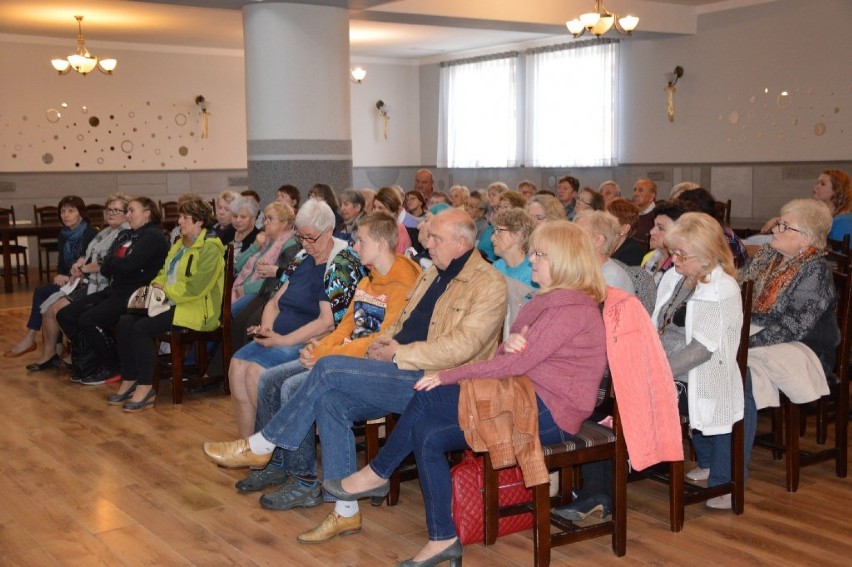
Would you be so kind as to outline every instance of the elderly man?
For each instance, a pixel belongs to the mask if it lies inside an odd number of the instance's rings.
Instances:
[[[653,181],[647,178],[641,178],[635,184],[633,188],[633,201],[640,211],[639,219],[636,224],[635,231],[633,238],[640,242],[647,249],[649,244],[650,232],[654,224],[654,214],[655,202],[657,191],[657,186]]]
[[[427,169],[420,169],[416,172],[415,179],[415,185],[414,189],[421,193],[428,203],[433,191],[433,176],[431,171]]]
[[[607,180],[600,184],[598,190],[600,192],[604,199],[605,206],[609,205],[610,202],[617,198],[621,197],[621,190],[619,185],[613,180]]]
[[[579,190],[579,180],[572,176],[567,175],[559,178],[557,188],[557,198],[565,209],[567,220],[573,220],[576,203],[577,194]]]
[[[506,280],[475,251],[475,228],[469,214],[451,207],[432,218],[426,243],[434,265],[421,276],[397,321],[370,346],[365,358],[329,356],[319,360],[304,383],[261,430],[247,439],[221,443],[204,443],[205,454],[214,462],[227,467],[266,467],[276,446],[289,450],[297,450],[315,421],[320,433],[323,473],[328,478],[343,478],[355,471],[355,444],[351,429],[353,422],[381,417],[389,413],[401,413],[414,393],[413,384],[427,371],[437,371],[455,367],[468,362],[487,359],[495,352],[506,311]],[[333,512],[317,527],[299,536],[299,541],[309,543],[325,541],[339,534],[355,533],[361,529],[361,518],[356,502],[337,501]],[[318,505],[319,482],[291,482],[297,507]]]

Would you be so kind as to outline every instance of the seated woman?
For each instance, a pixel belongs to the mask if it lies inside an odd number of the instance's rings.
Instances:
[[[575,206],[575,214],[583,211],[590,210],[595,211],[604,210],[605,206],[604,198],[599,192],[587,187],[578,194]]]
[[[230,190],[224,190],[219,195],[216,201],[216,208],[215,212],[217,221],[213,228],[223,245],[226,246],[234,240],[236,230],[233,224],[233,215],[230,209],[231,203],[240,196],[237,192]]]
[[[659,284],[665,272],[673,266],[673,260],[665,246],[664,240],[666,232],[685,211],[681,205],[674,203],[665,203],[654,208],[654,225],[651,229],[649,242],[651,250],[645,257],[641,266],[654,277],[655,283]]]
[[[178,224],[181,229],[181,239],[172,246],[161,269],[150,284],[165,291],[169,306],[168,310],[155,316],[124,314],[118,324],[118,350],[122,379],[118,392],[107,399],[109,405],[123,405],[124,412],[137,412],[154,407],[157,392],[152,386],[155,369],[157,350],[153,339],[173,328],[184,328],[199,331],[211,331],[219,326],[224,282],[224,246],[212,230],[213,212],[209,204],[201,200],[193,200],[179,206]]]
[[[59,231],[57,272],[52,284],[35,288],[29,319],[26,326],[27,331],[24,337],[14,346],[3,354],[5,358],[14,358],[36,350],[36,335],[42,327],[42,319],[41,304],[71,280],[71,265],[84,255],[89,244],[97,233],[96,229],[90,226],[86,205],[79,196],[66,196],[61,199],[58,205],[62,227]],[[51,344],[43,344],[43,359],[45,353],[50,353],[50,357],[56,354],[56,336],[54,336]]]
[[[295,214],[298,210],[301,197],[300,193],[297,187],[289,184],[284,184],[277,189],[276,192],[275,201],[290,206],[294,213]]]
[[[604,209],[617,218],[620,226],[619,233],[619,239],[611,258],[619,261],[628,266],[640,266],[647,251],[641,243],[632,237],[639,217],[639,209],[633,202],[620,198],[614,198]]]
[[[259,375],[265,369],[298,359],[300,350],[310,341],[321,337],[334,330],[346,311],[358,282],[365,272],[357,256],[344,241],[333,238],[334,216],[330,208],[321,200],[309,199],[301,208],[295,219],[296,237],[304,247],[287,269],[285,283],[267,303],[260,324],[246,329],[255,339],[234,353],[228,375],[239,435],[246,437],[253,433],[257,401],[257,387]]]
[[[229,207],[232,217],[232,225],[234,228],[234,238],[232,243],[234,247],[235,268],[238,272],[237,266],[242,267],[248,257],[244,253],[252,246],[259,231],[255,224],[257,218],[258,218],[259,206],[258,202],[251,196],[240,196],[230,203]]]
[[[72,342],[72,381],[88,385],[101,385],[118,374],[118,365],[111,347],[112,340],[107,334],[125,312],[130,295],[138,288],[149,284],[162,266],[169,248],[168,241],[161,228],[159,206],[147,197],[138,197],[131,200],[128,205],[126,218],[130,228],[119,233],[110,251],[102,261],[100,273],[111,281],[108,288],[73,302],[57,312],[57,322]]]
[[[635,294],[635,289],[631,278],[622,266],[612,260],[610,256],[618,242],[620,228],[617,219],[607,212],[586,210],[576,214],[574,220],[590,237],[599,261],[604,279],[607,285],[621,289],[631,294]]]
[[[528,254],[530,236],[533,230],[533,221],[527,213],[520,209],[512,209],[501,211],[495,216],[493,224],[492,242],[494,251],[499,258],[492,266],[505,276],[513,278],[528,286],[532,286],[532,267]]]
[[[402,205],[402,201],[398,195],[396,190],[390,187],[383,187],[377,193],[373,203],[372,212],[385,212],[398,219]],[[395,253],[404,254],[406,250],[412,246],[411,239],[406,228],[402,223],[398,221],[398,230],[399,234]]]
[[[47,369],[66,368],[65,364],[56,353],[56,344],[61,332],[56,317],[57,312],[75,299],[101,291],[109,285],[109,280],[100,274],[101,264],[110,251],[113,243],[120,232],[130,226],[126,221],[126,213],[129,197],[121,192],[108,196],[105,206],[106,226],[98,232],[89,244],[84,255],[74,262],[70,270],[71,281],[81,280],[69,295],[60,292],[54,294],[52,303],[42,303],[44,341],[42,355],[37,362],[27,366],[28,371],[39,371]]]
[[[752,324],[754,332],[750,338],[749,374],[746,381],[745,437],[747,466],[756,426],[756,410],[770,404],[758,393],[781,390],[788,394],[811,394],[821,388],[826,388],[824,376],[809,376],[793,369],[802,366],[793,363],[803,358],[815,356],[825,375],[832,372],[836,362],[836,350],[840,337],[835,311],[836,293],[830,268],[824,257],[828,233],[832,224],[832,213],[824,204],[812,199],[796,199],[783,206],[772,232],[772,240],[755,254],[741,271],[741,279],[754,281]],[[793,346],[799,348],[790,364],[782,364],[771,373],[771,383],[767,385],[755,366],[758,356],[756,347],[771,347],[777,351],[771,358],[779,358],[778,346]]]
[[[724,234],[733,255],[735,265],[737,269],[742,268],[747,259],[748,254],[744,243],[734,232],[731,228],[725,225],[723,215],[719,208],[719,204],[708,190],[700,187],[681,191],[676,201],[684,206],[685,210],[701,212],[707,214],[717,220],[722,228]]]
[[[269,205],[264,209],[264,230],[244,253],[235,264],[236,277],[232,289],[232,316],[236,317],[250,304],[255,300],[266,282],[271,278],[278,276],[278,261],[283,251],[288,247],[292,252],[283,268],[290,262],[301,247],[296,238],[293,230],[294,214],[289,206],[277,202]]]
[[[710,487],[731,482],[731,431],[734,423],[742,419],[744,404],[742,380],[736,359],[742,323],[742,303],[732,255],[719,223],[707,214],[694,212],[684,214],[666,231],[665,244],[672,252],[674,268],[665,274],[660,283],[655,311],[652,318],[656,324],[674,376],[679,385],[678,390],[682,409],[684,391],[686,395],[692,443],[697,455],[698,468],[687,474],[693,480],[707,480]],[[706,500],[707,508],[730,509],[731,501],[729,494]]]
[[[415,385],[416,392],[383,448],[367,467],[344,479],[324,481],[324,489],[341,500],[385,495],[389,487],[388,479],[404,458],[413,450],[416,458],[424,500],[429,542],[407,565],[434,565],[447,560],[459,565],[462,551],[451,515],[451,475],[445,452],[467,448],[467,444],[458,423],[459,388],[455,386],[460,380],[528,375],[537,396],[539,436],[543,445],[570,440],[593,410],[606,361],[605,331],[599,304],[604,299],[606,288],[590,241],[581,229],[567,221],[542,223],[531,235],[530,250],[534,280],[541,289],[521,311],[512,327],[512,332],[492,360],[469,364],[450,370],[424,375]],[[554,327],[564,331],[553,334]]]
[[[489,184],[487,190],[487,196],[489,208],[486,218],[489,223],[493,223],[493,219],[499,210],[501,197],[504,193],[510,191],[510,189],[504,182],[496,182]]]
[[[415,190],[405,193],[405,197],[404,206],[408,214],[404,223],[408,228],[415,228],[424,220],[428,208],[427,207],[425,197],[418,191]],[[413,227],[410,222],[405,222],[411,219],[414,221]]]
[[[339,202],[335,193],[330,185],[323,183],[317,183],[310,188],[308,194],[309,198],[325,202],[333,212],[335,220],[335,231],[339,231],[343,227],[344,220],[339,212]]]
[[[497,258],[493,248],[492,237],[494,230],[493,218],[501,211],[517,208],[524,209],[526,201],[520,193],[506,189],[507,190],[499,194],[497,209],[492,209],[492,224],[482,232],[477,241],[477,248],[485,257],[488,261],[493,263]],[[499,187],[499,184],[492,184],[489,188],[489,194],[493,188]]]
[[[562,220],[566,219],[566,215],[565,208],[557,198],[551,195],[543,194],[533,196],[528,200],[525,206],[527,212],[533,220],[535,226],[546,221]]]

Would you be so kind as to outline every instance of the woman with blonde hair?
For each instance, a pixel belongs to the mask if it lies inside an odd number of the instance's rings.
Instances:
[[[233,225],[233,214],[230,207],[232,202],[239,198],[240,194],[231,190],[224,190],[218,196],[216,200],[215,214],[217,223],[213,226],[213,230],[225,247],[233,241],[236,233],[236,229]]]
[[[602,211],[594,211],[588,210],[579,212],[575,217],[574,222],[588,233],[598,257],[604,279],[608,285],[621,289],[631,294],[635,294],[634,283],[623,267],[611,259],[611,255],[619,243],[619,222],[612,214]]]
[[[599,304],[605,298],[606,288],[595,253],[583,230],[567,220],[542,223],[533,233],[529,244],[534,280],[541,289],[522,309],[512,327],[512,331],[492,360],[467,364],[457,368],[424,375],[415,385],[417,392],[407,407],[384,447],[368,466],[342,480],[325,480],[324,489],[343,501],[388,494],[390,474],[413,449],[416,458],[424,499],[429,541],[414,558],[400,565],[436,565],[444,560],[460,566],[463,551],[451,516],[451,475],[445,452],[468,448],[458,422],[459,389],[456,385],[462,380],[497,379],[527,375],[537,396],[539,438],[544,445],[570,440],[593,410],[606,359],[605,332]]]
[[[710,487],[731,482],[731,433],[733,424],[744,417],[744,400],[742,379],[736,359],[741,328],[743,324],[741,298],[732,254],[719,223],[706,213],[690,212],[682,215],[666,232],[664,242],[673,257],[674,268],[665,273],[660,282],[653,319],[656,324],[676,382],[683,412],[685,397],[693,447],[697,455],[698,467],[686,475],[693,480],[707,480]],[[707,507],[721,509],[730,508],[730,494],[707,500]]]
[[[566,214],[565,209],[559,200],[552,195],[540,194],[534,196],[528,200],[525,206],[526,210],[533,220],[536,226],[541,223],[547,221],[566,220]]]

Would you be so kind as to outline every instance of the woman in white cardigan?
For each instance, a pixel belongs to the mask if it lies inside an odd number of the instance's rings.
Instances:
[[[743,418],[744,399],[741,375],[736,362],[736,357],[742,323],[741,298],[732,255],[718,222],[704,213],[688,213],[681,216],[665,236],[665,245],[671,252],[675,269],[667,271],[659,285],[656,306],[653,316],[680,391],[686,386],[692,442],[697,454],[698,467],[686,475],[693,480],[707,480],[710,487],[731,481],[731,432],[733,424]],[[708,508],[730,509],[730,494],[707,500]]]

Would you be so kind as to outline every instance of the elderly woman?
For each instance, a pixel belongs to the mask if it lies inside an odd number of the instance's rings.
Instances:
[[[587,187],[580,192],[577,198],[575,206],[575,213],[591,210],[596,211],[604,210],[605,206],[604,198],[599,192]]]
[[[59,291],[42,304],[44,341],[42,355],[38,361],[27,366],[27,371],[39,371],[47,369],[63,369],[67,366],[60,359],[56,352],[56,344],[61,332],[56,316],[57,312],[74,300],[104,290],[109,284],[109,280],[100,273],[101,264],[110,251],[113,243],[120,231],[129,228],[125,218],[129,197],[121,192],[108,196],[105,205],[106,225],[90,242],[84,255],[74,262],[70,269],[71,283],[77,281],[76,287],[68,293]]]
[[[685,211],[681,205],[676,203],[665,203],[656,207],[653,212],[654,216],[654,225],[650,231],[650,243],[651,251],[643,258],[642,267],[654,277],[655,281],[658,285],[663,276],[673,265],[673,259],[665,245],[665,236],[667,231]]]
[[[224,246],[212,230],[213,212],[209,204],[201,200],[193,200],[179,206],[178,224],[181,229],[181,238],[171,248],[157,276],[151,281],[151,285],[164,291],[169,306],[168,310],[154,316],[125,313],[118,322],[117,341],[122,380],[117,393],[106,399],[110,405],[122,405],[125,412],[137,412],[152,408],[155,404],[157,391],[152,387],[157,351],[153,339],[174,328],[209,332],[219,326],[224,282]]]
[[[298,210],[300,202],[301,196],[298,188],[290,184],[284,184],[277,189],[276,192],[275,201],[290,206],[294,213]]]
[[[527,212],[533,220],[536,226],[544,221],[562,220],[566,219],[566,214],[565,209],[558,199],[550,195],[543,194],[539,195],[535,195],[527,201],[525,208]]]
[[[320,338],[333,330],[346,311],[358,282],[365,272],[357,257],[345,242],[331,236],[335,221],[332,210],[322,200],[310,199],[301,208],[295,219],[296,237],[305,249],[296,256],[283,277],[285,282],[264,308],[261,323],[246,329],[255,339],[234,353],[228,375],[238,430],[241,436],[246,437],[253,433],[257,401],[258,378],[262,370],[298,359],[300,350],[311,340]]]
[[[232,243],[234,248],[235,262],[235,270],[237,265],[241,266],[245,262],[247,258],[244,254],[253,244],[259,231],[255,224],[259,210],[259,204],[252,196],[240,196],[231,202],[229,209],[232,215],[232,225],[234,228],[234,236]]]
[[[233,214],[230,208],[231,203],[240,197],[239,193],[231,190],[224,190],[217,196],[215,212],[217,222],[214,225],[213,230],[219,237],[223,245],[228,246],[234,239],[236,230],[233,224]]]
[[[520,193],[508,190],[500,194],[495,215],[501,211],[507,211],[516,208],[522,209],[526,206],[526,201]],[[497,258],[493,248],[492,237],[494,232],[493,217],[492,218],[492,224],[484,230],[478,239],[477,244],[478,250],[483,253],[488,261],[493,263]]]
[[[66,196],[61,199],[58,205],[62,227],[59,231],[58,242],[58,256],[57,273],[52,283],[35,289],[33,296],[29,319],[26,326],[27,331],[24,337],[11,349],[3,354],[5,358],[14,358],[36,350],[36,335],[42,327],[43,320],[41,308],[42,304],[71,280],[71,265],[83,256],[89,244],[97,233],[97,229],[90,226],[86,207],[83,200],[76,196]],[[56,354],[56,335],[49,345],[46,338],[43,347],[43,354],[48,353],[52,356]]]
[[[718,222],[707,214],[694,212],[684,214],[667,230],[664,243],[671,251],[675,267],[663,276],[659,286],[656,307],[652,317],[657,327],[682,399],[685,389],[693,448],[697,453],[698,468],[687,474],[690,479],[706,479],[710,487],[731,482],[731,431],[734,423],[743,418],[744,406],[742,380],[736,359],[741,328],[743,324],[741,298],[732,255]],[[707,500],[707,508],[730,509],[730,494]]]
[[[634,283],[623,267],[614,261],[610,257],[618,242],[620,228],[617,219],[609,213],[602,211],[581,211],[576,215],[574,220],[590,237],[599,261],[604,279],[607,285],[621,289],[631,294],[635,294]]]
[[[539,437],[544,445],[571,439],[594,409],[596,394],[606,362],[605,333],[599,304],[604,298],[606,289],[594,250],[582,229],[565,220],[544,223],[535,229],[530,240],[530,255],[533,267],[533,279],[541,289],[519,314],[508,337],[492,360],[468,364],[454,369],[424,375],[414,386],[417,391],[384,447],[368,466],[343,480],[327,480],[323,486],[329,493],[342,500],[385,495],[389,487],[388,479],[403,459],[413,450],[416,458],[424,499],[429,541],[407,565],[434,565],[447,560],[458,566],[463,552],[451,515],[451,475],[445,452],[466,449],[465,437],[458,423],[460,390],[456,385],[461,381],[527,375],[532,383],[538,408]],[[554,327],[564,331],[553,334]]]
[[[505,193],[510,191],[510,189],[505,183],[499,182],[494,182],[489,185],[487,189],[487,196],[489,207],[489,211],[487,219],[491,223],[499,210],[501,196]]]
[[[492,265],[503,275],[517,280],[528,286],[532,286],[532,266],[528,256],[529,238],[534,227],[531,217],[524,211],[518,208],[499,212],[494,219],[493,225],[492,242],[495,254],[500,258]]]
[[[631,201],[620,198],[615,198],[606,205],[605,210],[615,216],[619,222],[619,239],[612,257],[628,266],[640,266],[647,251],[645,247],[637,240],[632,238],[639,215],[639,208]]]
[[[103,331],[117,324],[120,318],[126,311],[128,299],[137,288],[148,285],[162,267],[169,248],[168,241],[161,228],[159,206],[147,197],[136,197],[128,203],[126,219],[130,228],[119,233],[114,242],[111,251],[102,261],[100,273],[111,281],[108,288],[73,302],[57,312],[57,321],[72,343],[72,380],[86,385],[100,385],[112,379],[118,372],[118,365],[113,352],[112,342]]]
[[[344,220],[339,211],[339,202],[335,193],[330,185],[323,183],[317,183],[310,188],[308,192],[308,198],[318,200],[325,202],[333,212],[335,219],[335,227],[340,228],[343,224]]]
[[[398,219],[400,211],[402,207],[402,201],[395,189],[389,187],[383,187],[378,191],[374,200],[372,212],[385,212]],[[402,254],[412,245],[411,239],[406,228],[402,223],[398,221],[398,239],[395,253]]]
[[[456,208],[463,208],[470,194],[469,190],[466,186],[460,185],[455,185],[450,188],[449,194],[450,198],[450,205]]]
[[[293,225],[295,215],[289,206],[277,202],[269,205],[264,209],[264,229],[263,236],[256,239],[235,264],[236,277],[233,284],[231,309],[233,318],[239,315],[258,295],[267,279],[276,277],[278,269],[277,262],[285,246],[299,246],[294,234]],[[287,264],[295,256],[290,255]]]

